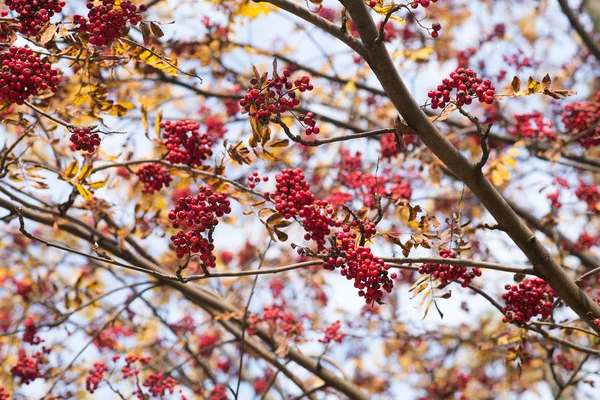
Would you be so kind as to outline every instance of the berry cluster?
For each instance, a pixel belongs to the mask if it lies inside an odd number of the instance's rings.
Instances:
[[[165,146],[168,151],[166,160],[174,164],[183,164],[195,167],[201,165],[203,161],[212,156],[212,150],[213,140],[206,134],[199,134],[200,125],[193,121],[166,121],[161,123],[160,127],[164,129]]]
[[[431,98],[431,109],[444,108],[451,100],[450,94],[455,89],[457,90],[455,102],[458,107],[471,104],[472,100],[476,98],[482,103],[492,104],[494,100],[494,94],[495,88],[489,79],[483,79],[476,74],[472,69],[458,68],[456,71],[451,73],[449,78],[443,79],[442,84],[437,86],[437,90],[428,92],[428,97]]]
[[[275,298],[279,298],[284,288],[284,281],[281,279],[276,278],[271,280],[269,284],[269,288],[274,299]]]
[[[305,128],[305,132],[304,130],[305,135],[309,136],[313,134],[317,134],[320,133],[320,128],[316,126],[316,122],[314,119],[314,113],[310,112],[309,111],[306,115],[302,114],[298,116],[298,120],[302,123]]]
[[[380,140],[381,150],[381,154],[382,158],[386,158],[390,159],[396,156],[399,152],[396,143],[396,139],[394,133],[388,134],[382,136]]]
[[[249,183],[248,184],[248,185],[250,189],[254,189],[258,184],[262,182],[266,182],[269,180],[268,176],[260,177],[258,172],[254,171],[252,174],[248,175],[247,179]]]
[[[291,73],[288,69],[284,69],[281,76],[274,73],[273,77],[265,81],[263,86],[263,81],[256,78],[251,79],[250,84],[251,86],[239,103],[243,110],[263,124],[267,124],[272,116],[282,114],[288,110],[299,105],[300,101],[296,91],[303,92],[312,90],[313,86],[310,82],[310,77],[304,76],[292,82],[289,80]]]
[[[0,400],[8,400],[10,397],[10,393],[4,389],[4,388],[0,386]]]
[[[131,328],[120,325],[113,325],[102,330],[97,336],[97,337],[92,343],[101,351],[106,349],[111,350],[116,350],[120,342],[124,338],[134,336],[134,332]]]
[[[501,296],[505,301],[505,306],[501,309],[505,316],[503,322],[522,326],[528,322],[531,318],[541,315],[543,320],[551,316],[552,310],[553,302],[556,295],[552,288],[543,280],[539,278],[533,278],[529,280],[525,279],[517,285],[505,284],[505,290],[508,290]]]
[[[172,377],[164,377],[162,373],[153,373],[143,382],[143,386],[149,388],[149,391],[152,397],[161,397],[165,395],[168,390],[172,395],[175,391],[175,387],[180,383]],[[143,394],[140,389],[137,392],[137,397],[142,400],[149,398]]]
[[[210,397],[208,397],[208,400],[229,400],[229,397],[227,393],[226,389],[224,385],[217,385],[211,390]]]
[[[117,4],[117,0],[103,0],[101,5],[94,5],[94,2],[88,0],[86,6],[89,10],[87,19],[79,15],[73,17],[75,23],[79,25],[81,30],[90,34],[89,42],[94,45],[99,47],[111,44],[114,40],[122,36],[123,30],[128,24],[133,25],[137,25],[142,19],[141,13],[147,11],[147,6],[144,4],[137,6],[133,4],[128,0],[121,1]]]
[[[598,92],[594,103],[578,102],[572,104],[568,104],[565,108],[561,118],[566,130],[568,130],[573,136],[578,135],[590,128],[592,130],[587,134],[579,138],[578,142],[586,149],[600,144],[600,127],[591,128],[600,122],[600,92]]]
[[[517,72],[524,68],[530,67],[535,68],[539,67],[541,63],[535,61],[529,57],[523,56],[523,51],[519,50],[517,54],[512,54],[511,56],[505,55],[503,57],[504,61],[510,66],[514,66]]]
[[[180,337],[184,336],[187,333],[194,334],[196,331],[196,322],[190,315],[186,315],[176,323],[169,324],[169,328],[172,330]]]
[[[200,354],[205,357],[209,357],[212,353],[214,349],[216,344],[220,342],[221,336],[219,332],[215,331],[216,332],[208,332],[198,337],[198,347],[201,351],[200,350]]]
[[[340,344],[345,336],[345,333],[339,332],[341,325],[339,320],[338,320],[326,328],[324,334],[325,334],[323,339],[319,339],[319,342],[326,344],[329,344],[332,340]]]
[[[418,8],[420,6],[424,8],[430,7],[431,3],[435,3],[438,1],[436,0],[414,0],[416,1],[412,1],[411,6],[414,9]]]
[[[555,192],[550,193],[546,195],[546,198],[550,200],[552,209],[557,210],[561,208],[562,204],[559,199],[560,195],[560,190],[556,190]]]
[[[101,362],[97,362],[93,364],[94,369],[90,370],[86,379],[86,389],[89,393],[93,394],[98,388],[99,384],[103,378],[103,374],[108,371],[108,367],[105,363]]]
[[[547,142],[554,142],[557,137],[554,129],[554,124],[552,120],[546,120],[541,113],[536,112],[514,115],[515,121],[515,125],[511,130],[511,134],[520,137],[532,139]]]
[[[306,205],[299,211],[298,215],[302,220],[302,225],[306,233],[303,238],[306,240],[312,240],[317,243],[319,250],[323,249],[326,242],[325,238],[330,234],[330,227],[335,227],[341,225],[330,218],[334,211],[334,209],[330,207],[326,201],[316,201],[314,204]]]
[[[475,277],[481,276],[481,271],[477,268],[471,268],[471,272],[465,267],[457,265],[440,264],[432,263],[425,263],[417,270],[421,274],[431,274],[435,279],[439,279],[443,286],[447,285],[452,282],[460,283],[462,287],[467,287]],[[455,253],[448,249],[443,249],[438,252],[441,258],[455,258]]]
[[[26,48],[12,46],[6,50],[0,52],[0,100],[21,105],[27,100],[29,96],[36,95],[43,90],[50,89],[53,93],[58,90],[57,83],[59,79],[58,74],[58,70],[52,68],[50,63],[41,60],[38,56],[34,55],[33,50]]]
[[[302,324],[296,318],[292,312],[284,310],[284,306],[272,305],[264,308],[262,318],[255,314],[252,314],[251,319],[251,323],[248,330],[250,334],[254,334],[256,324],[263,322],[267,324],[272,332],[283,332],[288,337],[295,337],[302,334],[304,331]]]
[[[21,348],[18,353],[18,359],[16,364],[11,369],[11,375],[15,378],[19,378],[22,384],[27,385],[30,383],[43,376],[40,370],[41,367],[49,362],[45,356],[51,351],[45,348],[32,354],[32,359],[28,356],[25,350]]]
[[[375,302],[381,305],[384,292],[390,293],[393,287],[393,276],[389,276],[388,272],[389,268],[383,261],[372,254],[370,248],[356,245],[357,235],[349,226],[344,226],[341,231],[336,232],[337,249],[339,253],[330,256],[326,258],[323,264],[323,269],[333,270],[336,268],[342,268],[340,274],[350,280],[354,280],[354,284],[355,288],[360,289],[358,293],[360,297],[364,297],[367,304],[371,304]]]
[[[19,27],[20,32],[26,35],[31,35],[36,36],[39,32],[40,28],[46,24],[55,13],[60,13],[65,5],[65,1],[47,0],[37,0],[33,1],[29,0],[4,0],[4,2],[11,11],[15,11],[18,15]]]
[[[92,132],[91,127],[81,128],[79,127],[74,129],[70,137],[70,141],[71,141],[75,149],[81,151],[85,151],[89,153],[93,153],[100,144],[101,140],[97,132]]]
[[[287,169],[283,171],[275,177],[276,183],[276,190],[271,199],[275,202],[275,208],[283,218],[288,219],[295,217],[304,206],[311,205],[315,202],[315,197],[311,192],[309,184],[305,181],[305,177],[301,169]],[[271,197],[269,193],[265,193],[265,197]]]
[[[586,203],[588,211],[594,213],[600,213],[600,207],[598,203],[600,202],[600,193],[597,187],[593,185],[587,185],[580,179],[580,186],[576,189],[575,194],[578,198]]]
[[[360,198],[367,207],[374,209],[378,207],[377,196],[390,196],[395,199],[403,198],[409,200],[412,195],[412,190],[410,186],[410,182],[398,175],[390,176],[393,171],[391,168],[385,168],[382,174],[378,176],[362,171],[362,153],[356,152],[355,156],[351,156],[347,149],[342,149],[341,155],[339,179],[341,184],[356,191],[356,197]],[[404,135],[405,138],[411,138],[412,135]]]
[[[135,363],[139,361],[142,365],[146,365],[151,361],[151,357],[140,357],[136,355],[129,355],[125,357],[126,365],[122,368],[121,372],[124,379],[129,378],[127,377],[138,375],[140,371],[139,369],[135,367]],[[113,359],[115,360],[119,358]]]
[[[430,34],[433,38],[437,38],[439,36],[439,32],[442,28],[441,24],[436,22],[437,23],[432,24],[432,28],[431,29]]]
[[[35,345],[39,344],[45,340],[36,335],[38,331],[36,325],[35,327],[35,322],[34,318],[30,316],[24,322],[25,331],[23,334],[23,341],[30,344]]]
[[[171,222],[173,229],[182,228],[188,231],[182,230],[171,236],[171,240],[176,248],[177,257],[181,259],[186,255],[193,253],[200,253],[200,260],[207,268],[215,268],[216,257],[212,253],[214,246],[212,243],[212,231],[218,224],[218,218],[230,213],[231,211],[230,203],[226,194],[221,193],[217,194],[207,187],[199,187],[199,194],[195,197],[191,196],[179,199],[177,206],[169,212],[168,217]],[[208,232],[208,239],[202,236],[203,232]]]
[[[151,164],[147,164],[141,167],[136,173],[141,183],[143,183],[144,187],[142,191],[143,193],[152,194],[161,190],[163,186],[169,187],[172,177],[168,171],[161,165],[156,163]]]
[[[568,251],[572,251],[580,253],[588,249],[597,244],[599,238],[593,236],[586,232],[582,232],[578,238],[575,242],[571,243],[567,241],[561,243],[561,247]]]

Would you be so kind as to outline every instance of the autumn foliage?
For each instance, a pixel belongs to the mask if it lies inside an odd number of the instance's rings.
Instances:
[[[116,398],[127,399],[405,399],[590,398],[597,396],[600,322],[600,35],[600,9],[591,1],[568,1],[364,0],[210,0],[193,2],[89,0],[85,2],[2,0],[0,14],[0,399]]]

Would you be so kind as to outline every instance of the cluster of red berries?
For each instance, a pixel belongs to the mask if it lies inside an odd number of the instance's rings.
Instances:
[[[399,152],[396,143],[396,139],[394,133],[388,134],[382,136],[380,140],[381,150],[381,157],[390,159],[396,156]]]
[[[284,281],[281,279],[276,278],[271,280],[269,284],[269,288],[273,297],[274,298],[279,298],[284,288]]]
[[[214,349],[216,344],[221,340],[221,334],[217,331],[212,332],[208,332],[198,337],[198,346],[200,353],[203,357],[209,357],[212,353]]]
[[[7,390],[2,387],[0,387],[0,400],[7,400],[10,398],[10,394]]]
[[[39,344],[45,340],[36,335],[38,331],[36,325],[35,327],[35,322],[34,318],[30,316],[24,322],[25,331],[23,334],[23,341],[30,344],[35,345]]]
[[[598,92],[595,98],[595,102],[590,103],[584,102],[577,102],[572,104],[568,104],[565,108],[561,118],[566,130],[567,130],[574,136],[582,133],[600,122],[600,92]],[[586,149],[592,146],[596,146],[600,144],[600,125],[584,136],[579,138],[578,142]]]
[[[600,193],[597,187],[593,185],[587,185],[580,179],[580,186],[576,189],[575,194],[578,198],[586,203],[588,211],[594,213],[600,213],[600,208],[598,204],[600,201]]]
[[[188,333],[193,334],[196,332],[196,327],[197,323],[190,315],[186,315],[177,322],[169,324],[169,328],[175,332],[179,337],[183,336]]]
[[[147,357],[142,357],[135,355],[129,355],[125,357],[126,365],[122,368],[121,372],[124,379],[129,378],[127,377],[138,375],[140,371],[135,365],[138,361],[143,365],[147,364],[151,361],[151,357],[145,356]],[[113,357],[113,361],[118,360],[119,356]]]
[[[340,274],[350,280],[354,280],[354,284],[355,288],[360,289],[358,293],[360,297],[364,297],[367,304],[371,304],[375,302],[381,305],[384,292],[390,293],[393,287],[393,279],[397,278],[397,274],[388,274],[389,267],[383,261],[372,254],[370,248],[356,245],[357,234],[351,230],[350,226],[344,226],[341,231],[336,232],[336,243],[338,254],[333,254],[325,259],[323,265],[323,269],[333,270],[336,268],[342,268]]]
[[[229,400],[229,397],[227,393],[226,389],[224,385],[216,385],[211,391],[210,398],[209,396],[208,400]]]
[[[239,104],[251,117],[256,119],[263,124],[267,124],[272,116],[282,114],[288,110],[299,105],[300,101],[297,96],[296,90],[300,92],[311,91],[313,87],[308,76],[303,76],[293,82],[289,80],[291,73],[288,69],[284,69],[281,76],[276,74],[265,82],[265,86],[256,78],[252,78],[250,82],[250,87],[244,97],[240,100]]]
[[[149,391],[152,397],[161,397],[165,395],[167,391],[173,394],[175,390],[175,387],[180,383],[172,377],[164,377],[162,372],[152,374],[143,382],[142,386],[149,388]],[[137,397],[141,400],[147,399],[149,397],[143,394],[139,389],[137,392]]]
[[[531,318],[541,315],[543,320],[549,318],[552,313],[553,302],[556,295],[554,291],[543,279],[536,278],[525,279],[518,284],[512,285],[508,284],[504,286],[506,291],[502,296],[505,302],[505,306],[501,309],[505,316],[503,322],[522,326],[528,322]]]
[[[504,54],[503,58],[507,65],[516,67],[515,68],[517,72],[524,68],[530,67],[535,68],[540,67],[538,66],[542,63],[534,61],[531,57],[523,56],[523,51],[519,50],[517,54],[513,54],[509,56]]]
[[[295,337],[302,334],[304,331],[302,324],[298,321],[292,312],[284,310],[284,306],[272,305],[264,308],[262,317],[260,317],[256,314],[252,314],[251,319],[251,323],[249,326],[248,330],[250,334],[254,334],[256,324],[263,322],[267,324],[272,332],[283,332],[289,337]]]
[[[98,388],[99,384],[103,378],[103,374],[108,371],[108,367],[105,363],[101,362],[97,362],[93,364],[93,369],[89,371],[88,375],[86,378],[86,389],[89,393],[93,394]]]
[[[269,382],[270,382],[273,375],[273,371],[270,369],[268,369],[263,376],[254,378],[253,386],[256,394],[262,394],[269,386]]]
[[[514,115],[515,121],[515,125],[511,130],[511,134],[520,137],[532,139],[547,142],[554,142],[557,137],[554,129],[554,124],[552,120],[546,120],[541,113],[536,112]]]
[[[306,181],[302,169],[287,169],[283,171],[275,177],[276,183],[276,190],[271,199],[275,202],[275,208],[283,218],[288,219],[295,217],[304,206],[311,205],[315,202],[315,197],[312,193],[309,185]],[[271,197],[270,193],[265,193],[265,197]]]
[[[316,201],[314,204],[306,205],[299,211],[298,215],[302,220],[302,225],[306,233],[303,238],[306,240],[312,240],[316,242],[319,251],[323,249],[326,242],[325,238],[330,234],[330,228],[340,226],[339,222],[334,221],[331,217],[334,211],[326,201]]]
[[[166,160],[174,164],[183,164],[196,167],[202,164],[202,162],[212,156],[212,150],[213,140],[206,134],[199,134],[200,125],[196,122],[192,121],[164,121],[159,125],[164,131],[165,145],[168,152]]]
[[[101,140],[97,132],[92,132],[92,129],[90,127],[82,128],[78,127],[73,130],[73,132],[70,137],[70,140],[74,146],[75,150],[85,151],[89,153],[93,153],[100,144]]]
[[[115,325],[104,329],[97,336],[93,343],[100,351],[107,349],[112,350],[116,350],[119,344],[123,338],[133,336],[134,332],[131,328],[120,325]]]
[[[560,195],[560,190],[556,190],[555,192],[552,192],[546,195],[546,198],[550,200],[552,209],[557,210],[561,208],[562,204],[559,199]]]
[[[481,276],[481,271],[477,268],[471,268],[471,272],[465,267],[457,265],[440,264],[434,263],[424,263],[417,271],[422,275],[427,274],[431,274],[434,279],[439,279],[443,286],[447,285],[452,282],[460,283],[462,287],[467,287],[475,277]],[[441,258],[455,258],[455,253],[448,249],[443,249],[438,252]]]
[[[591,235],[586,232],[582,232],[576,241],[572,243],[568,241],[564,241],[560,243],[562,248],[568,251],[572,251],[580,253],[588,249],[597,244],[599,238]]]
[[[339,320],[338,320],[326,328],[324,334],[324,338],[319,340],[320,343],[329,344],[332,340],[340,344],[345,336],[345,333],[339,331],[341,325]]]
[[[227,129],[224,122],[220,118],[211,115],[206,117],[203,122],[206,127],[206,134],[213,140],[218,140],[224,137],[225,133],[227,133]],[[234,103],[238,109],[237,103]],[[234,114],[234,116],[237,112],[237,108]]]
[[[442,28],[441,24],[436,22],[432,24],[432,28],[431,29],[430,34],[433,38],[437,38],[439,36],[439,32]]]
[[[151,164],[147,164],[141,167],[136,173],[140,181],[144,186],[142,191],[143,193],[152,194],[161,190],[163,186],[169,187],[172,177],[165,167],[157,163],[153,163]]]
[[[466,104],[470,104],[475,97],[482,103],[492,104],[494,100],[494,94],[495,88],[489,79],[481,79],[473,69],[458,68],[455,72],[450,73],[450,77],[442,80],[442,84],[437,86],[437,90],[428,92],[428,97],[431,98],[431,109],[444,108],[451,100],[450,94],[455,89],[457,90],[455,102],[459,108]]]
[[[59,81],[58,70],[52,68],[50,63],[41,60],[31,49],[27,48],[11,46],[7,50],[0,52],[0,99],[9,103],[15,103],[22,106],[29,96],[36,95],[43,90],[49,89],[54,92],[58,91],[57,82]]]
[[[200,253],[200,261],[208,268],[215,268],[216,257],[212,253],[214,247],[211,236],[212,231],[218,224],[218,218],[230,213],[231,211],[230,203],[226,194],[220,193],[214,193],[209,187],[199,187],[199,193],[196,197],[190,196],[179,199],[178,203],[175,208],[169,212],[168,217],[174,229],[180,228],[184,229],[171,236],[171,240],[176,248],[177,257],[181,259],[186,255],[193,253]],[[201,235],[208,231],[208,239]]]
[[[33,1],[29,0],[4,0],[4,2],[11,11],[15,11],[18,15],[19,27],[20,32],[26,35],[31,35],[36,36],[39,32],[40,28],[46,24],[55,13],[60,13],[65,5],[65,1],[47,0],[37,0]]]
[[[128,24],[133,25],[137,25],[142,19],[141,13],[147,11],[147,6],[144,4],[137,6],[131,3],[129,0],[121,1],[117,4],[117,0],[103,0],[101,5],[94,5],[94,1],[89,1],[86,5],[89,11],[87,19],[79,15],[73,17],[75,23],[79,25],[81,30],[90,33],[89,43],[99,47],[111,44],[114,40],[122,36],[123,30]]]
[[[305,132],[304,130],[305,135],[309,136],[313,134],[317,134],[320,133],[320,128],[316,126],[316,122],[314,119],[314,113],[310,112],[309,111],[306,115],[302,114],[298,116],[298,120],[302,123],[305,128]]]
[[[32,359],[28,356],[25,350],[21,348],[18,353],[18,359],[16,364],[11,369],[11,375],[15,378],[19,378],[22,384],[27,385],[30,383],[43,376],[40,370],[42,366],[48,363],[46,355],[50,353],[50,350],[45,348],[32,354]]]
[[[414,0],[416,1],[412,1],[411,6],[414,9],[419,8],[417,7],[421,6],[425,8],[429,7],[432,4],[430,3],[435,3],[438,1],[436,0]]]
[[[258,184],[262,182],[266,182],[269,180],[268,176],[260,177],[258,172],[254,171],[252,174],[248,175],[247,179],[249,183],[248,184],[248,185],[250,189],[254,189]]]

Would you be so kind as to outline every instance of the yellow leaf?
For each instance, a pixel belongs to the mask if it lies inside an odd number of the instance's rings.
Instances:
[[[41,35],[39,40],[42,45],[46,44],[47,43],[51,40],[58,29],[58,25],[50,24],[52,25],[48,25],[48,26]]]
[[[98,189],[103,187],[104,186],[105,186],[108,181],[108,177],[106,180],[93,182],[88,184],[90,188],[94,189]]]
[[[514,169],[517,163],[515,159],[513,157],[507,156],[503,156],[502,159],[502,163],[509,166],[509,167]]]
[[[141,107],[141,120],[143,127],[143,128],[147,133],[148,131],[149,126],[148,119],[147,108],[145,104],[142,104]]]
[[[72,179],[76,176],[79,169],[78,167],[77,160],[76,162],[75,160],[71,162],[65,171],[65,175],[66,175],[68,179]]]
[[[93,196],[93,195],[90,191],[85,188],[80,184],[77,184],[76,187],[79,193],[87,200],[92,200]]]
[[[512,147],[507,151],[507,155],[508,154],[514,157],[521,155],[520,154],[520,152],[518,148],[516,147]],[[517,145],[518,142],[514,144]]]
[[[175,76],[179,74],[178,65],[177,60],[171,60],[159,54],[152,48],[137,47],[132,53],[133,57],[143,62],[152,67],[170,75],[174,75]]]
[[[241,16],[247,17],[252,20],[256,18],[262,14],[265,15],[269,14],[271,11],[275,9],[271,4],[263,3],[255,3],[250,0],[246,0],[238,9],[237,14]]]
[[[343,89],[344,92],[351,93],[356,91],[356,85],[354,81],[349,81],[345,86]]]
[[[432,47],[425,47],[417,50],[411,50],[407,49],[403,51],[404,57],[408,60],[416,62],[423,62],[427,61],[434,50]]]
[[[539,93],[543,92],[543,89],[541,84],[540,84],[531,77],[529,77],[526,88],[529,94]]]
[[[504,164],[497,164],[496,169],[499,172],[503,179],[504,180],[506,181],[510,179],[510,173],[509,171]]]
[[[160,129],[161,131],[160,125],[162,118],[162,110],[159,110],[156,115],[155,118],[154,124],[155,132],[157,137],[160,137]]]
[[[90,163],[86,163],[81,170],[78,177],[77,176],[78,181],[82,182],[83,181],[89,177],[93,170],[92,166]]]
[[[504,182],[504,180],[502,176],[498,171],[497,169],[493,169],[491,173],[491,181],[494,186],[499,186],[503,184]]]

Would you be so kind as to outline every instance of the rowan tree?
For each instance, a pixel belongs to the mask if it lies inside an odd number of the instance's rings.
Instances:
[[[340,0],[100,1],[4,0],[0,13],[0,220],[0,399],[116,398],[245,399],[395,399],[596,398],[600,355],[600,191],[600,9],[595,1]]]

